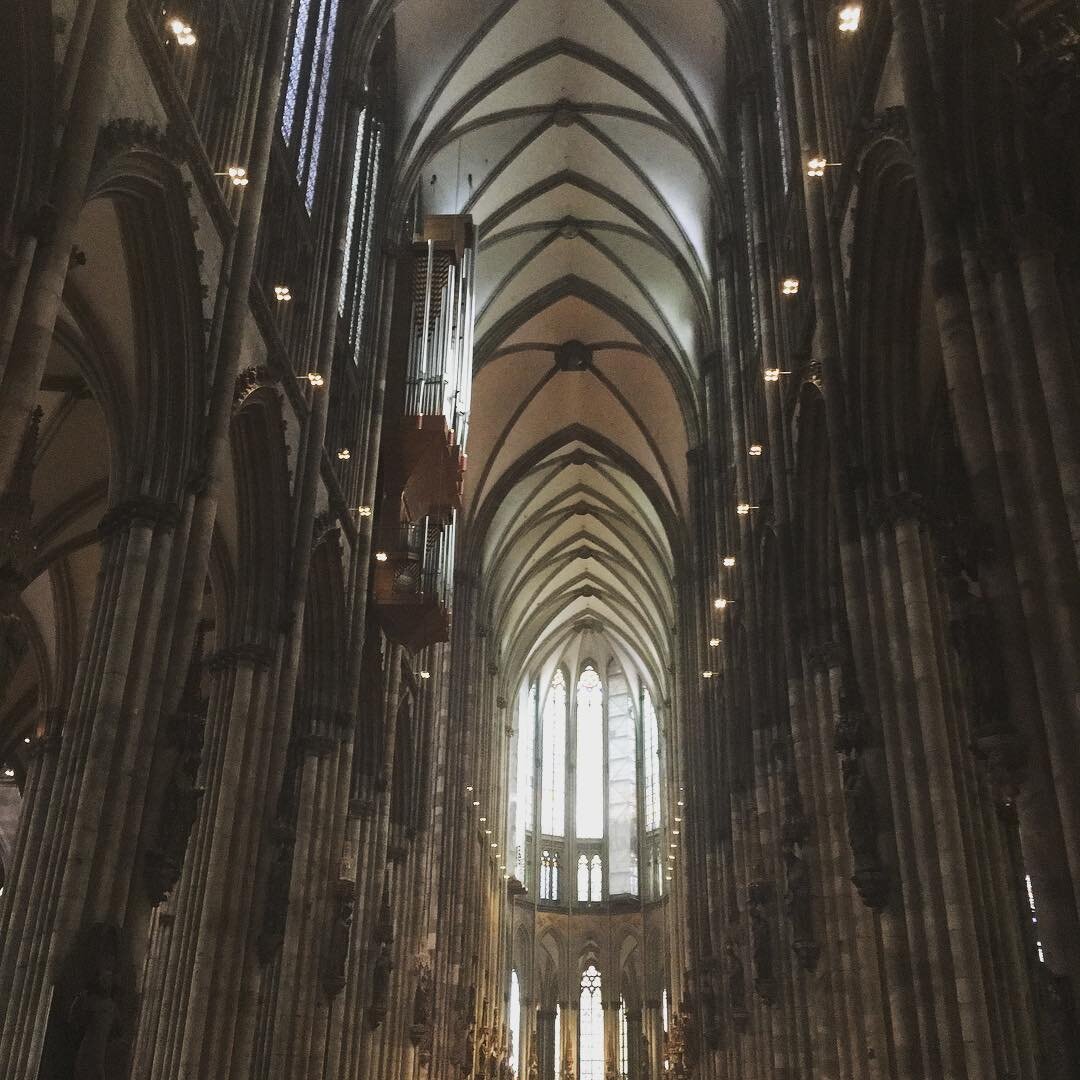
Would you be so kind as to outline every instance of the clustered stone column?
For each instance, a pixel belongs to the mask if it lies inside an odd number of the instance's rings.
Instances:
[[[687,764],[692,1008],[700,1041],[699,1075],[719,1077],[1069,1076],[1080,1064],[1059,1042],[1079,1030],[1076,947],[1078,884],[1073,828],[1078,718],[1073,692],[1076,641],[1075,451],[1076,341],[1061,303],[1077,286],[1055,251],[1055,231],[1024,161],[991,156],[994,124],[983,88],[1008,80],[982,26],[966,41],[959,11],[899,0],[880,13],[864,7],[865,33],[889,49],[901,77],[900,106],[843,135],[842,98],[816,4],[787,0],[774,11],[781,70],[749,65],[735,105],[743,201],[719,263],[721,304],[727,330],[708,382],[713,441],[702,450],[712,472],[696,490],[701,596],[723,578],[718,556],[736,552],[740,571],[725,624],[722,670],[704,686],[701,754]],[[792,135],[794,187],[783,202],[775,174],[776,84]],[[940,22],[964,42],[967,84],[941,70]],[[959,153],[961,124],[980,127],[986,160]],[[920,436],[916,408],[939,408],[943,435]],[[807,174],[812,157],[831,163],[820,177]],[[920,318],[938,341],[919,343]],[[936,377],[949,406],[932,404]],[[695,667],[717,667],[702,647]],[[687,616],[683,632],[703,636]]]

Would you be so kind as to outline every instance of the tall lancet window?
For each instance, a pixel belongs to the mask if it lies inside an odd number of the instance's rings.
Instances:
[[[560,1080],[562,1075],[562,1040],[561,1007],[557,1002],[555,1010],[554,1027],[554,1052],[553,1056],[554,1064],[554,1076]]]
[[[591,856],[582,853],[578,859],[578,892],[577,899],[581,902],[598,902],[602,899],[603,879],[602,859],[598,853]]]
[[[509,1059],[510,1067],[517,1076],[519,1072],[521,1020],[520,985],[516,970],[512,970],[509,1001],[509,1018],[510,1036]]]
[[[645,831],[652,831],[660,827],[660,768],[658,720],[649,690],[644,688],[642,698],[644,800]]]
[[[619,1076],[626,1078],[629,1074],[629,1034],[626,1001],[621,996],[619,1007]]]
[[[580,1080],[604,1080],[604,1045],[603,1012],[601,993],[601,976],[595,965],[590,965],[582,975],[579,1017],[580,1031],[579,1057],[580,1063]]]
[[[555,901],[559,899],[559,855],[544,849],[541,855],[540,876],[540,900]]]
[[[601,839],[604,834],[604,781],[602,765],[604,758],[603,691],[600,677],[591,663],[583,671],[578,681],[577,694],[577,756],[576,834],[579,839]]]
[[[533,681],[522,704],[518,722],[517,767],[515,790],[515,875],[521,883],[526,881],[526,848],[528,834],[533,830],[533,797],[534,745],[538,692],[538,685]]]
[[[339,0],[296,0],[287,55],[288,62],[281,121],[282,135],[295,156],[297,178],[303,191],[308,210],[313,206],[319,154],[321,147]]]
[[[567,688],[564,674],[561,668],[556,670],[549,690],[543,718],[543,769],[541,811],[541,830],[546,835],[560,837],[564,835],[565,823],[566,728],[567,724]]]
[[[379,198],[383,139],[383,124],[373,105],[362,109],[357,122],[353,168],[349,183],[350,201],[344,249],[344,262],[339,299],[339,310],[344,322],[355,360],[359,359],[371,319],[372,299],[377,291],[371,280],[378,268],[377,259],[373,260],[377,203]]]

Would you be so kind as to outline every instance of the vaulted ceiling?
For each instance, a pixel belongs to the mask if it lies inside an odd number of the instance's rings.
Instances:
[[[419,185],[422,213],[472,214],[480,236],[474,390],[463,532],[469,552],[479,552],[488,613],[510,679],[535,669],[585,627],[598,628],[665,698],[672,659],[676,566],[683,550],[688,504],[687,451],[700,441],[699,360],[711,347],[716,315],[711,283],[711,239],[726,172],[719,130],[725,67],[725,19],[716,0],[406,0],[393,6],[397,107],[396,190],[401,197]],[[558,348],[569,342],[585,343],[575,363],[558,363]]]

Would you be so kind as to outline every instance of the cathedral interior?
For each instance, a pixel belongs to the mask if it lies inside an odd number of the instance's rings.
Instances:
[[[4,0],[0,14],[0,1078],[11,1080],[1073,1080],[1080,1078],[1080,0]]]

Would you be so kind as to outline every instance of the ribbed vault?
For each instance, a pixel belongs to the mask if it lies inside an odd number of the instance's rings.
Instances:
[[[441,4],[409,0],[392,7],[398,60],[396,187],[402,212],[410,192],[419,190],[421,214],[472,214],[479,236],[475,378],[463,531],[467,555],[484,584],[483,599],[509,679],[541,667],[585,627],[598,627],[629,670],[637,670],[664,699],[673,662],[674,577],[684,543],[688,496],[687,451],[699,441],[698,364],[711,346],[716,306],[710,288],[713,234],[725,170],[717,128],[724,71],[725,24],[716,0],[681,0],[678,20],[656,0],[455,0]]]

